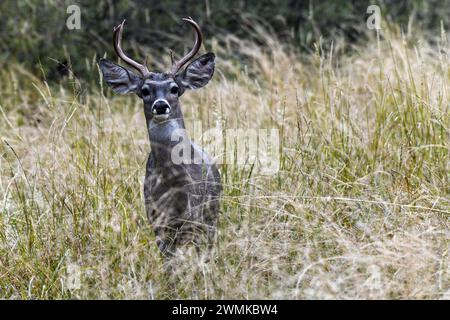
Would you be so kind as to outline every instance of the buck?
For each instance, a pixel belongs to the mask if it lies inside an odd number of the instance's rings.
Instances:
[[[139,75],[107,59],[99,59],[99,65],[104,79],[114,92],[121,94],[134,93],[143,100],[145,116],[151,149],[147,162],[144,189],[145,206],[147,215],[156,236],[156,242],[163,256],[167,258],[172,257],[186,245],[193,244],[199,253],[203,244],[211,248],[215,234],[219,211],[219,200],[221,188],[219,171],[210,158],[201,148],[190,141],[186,131],[181,107],[179,99],[186,90],[198,89],[206,85],[214,74],[215,56],[212,52],[202,55],[188,64],[184,70],[180,71],[198,52],[202,43],[202,33],[197,23],[190,18],[182,19],[195,29],[195,43],[192,49],[183,57],[176,62],[171,54],[172,66],[168,72],[150,72],[147,67],[147,56],[143,65],[125,55],[121,47],[121,43],[124,21],[113,29],[115,51],[121,60],[139,72]],[[190,154],[177,155],[174,148],[179,143],[187,143]],[[174,161],[174,156],[181,156],[185,161]]]

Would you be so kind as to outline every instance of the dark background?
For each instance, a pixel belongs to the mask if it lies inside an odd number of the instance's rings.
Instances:
[[[394,22],[402,28],[407,28],[408,22],[424,31],[439,34],[441,21],[446,27],[449,23],[450,11],[450,0],[405,1],[383,0],[357,1],[339,0],[315,1],[239,0],[231,1],[209,0],[162,1],[150,0],[114,0],[81,1],[53,0],[26,1],[1,0],[0,5],[0,68],[7,62],[19,62],[36,74],[52,82],[67,74],[64,65],[68,65],[78,78],[88,80],[92,71],[85,67],[106,53],[110,57],[114,56],[111,44],[112,28],[126,18],[124,37],[124,46],[127,52],[137,60],[142,59],[147,52],[156,61],[161,54],[168,54],[169,47],[180,54],[191,45],[193,36],[191,30],[180,21],[182,17],[191,16],[201,25],[207,41],[220,35],[233,34],[241,38],[249,38],[264,45],[264,40],[248,30],[256,24],[262,26],[283,44],[289,45],[301,51],[314,51],[314,45],[321,37],[324,47],[329,46],[332,41],[345,40],[346,46],[345,50],[351,50],[351,45],[366,40],[367,7],[372,4],[378,4],[381,8],[383,19]],[[81,30],[68,30],[66,26],[67,6],[75,4],[81,8]]]

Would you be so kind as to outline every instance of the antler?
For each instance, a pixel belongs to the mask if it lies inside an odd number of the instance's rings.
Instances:
[[[174,63],[172,58],[172,66],[170,71],[168,71],[172,74],[176,74],[180,69],[182,67],[190,60],[192,59],[199,50],[201,46],[202,42],[202,34],[200,28],[196,22],[191,18],[187,18],[183,18],[182,20],[187,22],[194,28],[196,32],[195,37],[195,42],[194,46],[189,53],[179,60],[175,62]]]
[[[123,60],[126,63],[137,70],[145,77],[150,73],[147,67],[147,59],[148,57],[146,56],[144,64],[140,64],[125,55],[121,47],[121,41],[122,37],[123,27],[125,20],[122,20],[124,21],[113,29],[114,35],[114,48],[119,58]]]

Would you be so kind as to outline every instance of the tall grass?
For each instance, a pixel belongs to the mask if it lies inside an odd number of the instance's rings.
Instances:
[[[218,236],[211,262],[199,264],[195,256],[187,254],[178,258],[176,287],[168,286],[153,234],[144,214],[142,186],[149,146],[141,103],[135,96],[117,97],[99,82],[96,88],[74,90],[69,79],[59,87],[51,87],[16,63],[0,71],[0,231],[0,298],[128,298],[132,299],[183,298],[382,298],[450,298],[449,242],[450,238],[450,143],[450,72],[448,48],[445,34],[434,48],[424,38],[414,42],[392,27],[385,28],[378,42],[375,37],[365,46],[356,47],[352,55],[344,56],[322,51],[320,42],[313,54],[299,54],[267,35],[265,47],[230,36],[222,40],[229,45],[220,48],[213,40],[212,49],[218,56],[216,77],[205,89],[184,94],[182,101],[186,118],[201,120],[205,130],[220,125],[224,128],[279,128],[282,142],[279,173],[268,176],[230,164],[221,167],[224,191]],[[92,72],[99,72],[92,62]]]

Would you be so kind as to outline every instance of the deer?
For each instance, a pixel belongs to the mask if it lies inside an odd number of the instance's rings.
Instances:
[[[194,90],[204,87],[212,78],[215,66],[215,53],[209,52],[193,59],[201,48],[203,36],[199,25],[191,18],[182,18],[195,30],[195,42],[193,48],[179,60],[175,60],[171,50],[171,68],[165,72],[150,72],[147,66],[147,55],[143,64],[134,61],[125,54],[121,46],[122,34],[125,20],[113,29],[113,45],[118,58],[138,72],[136,73],[103,57],[97,62],[107,84],[113,91],[119,94],[135,93],[143,102],[143,108],[151,150],[147,158],[144,188],[145,211],[156,237],[156,244],[164,258],[169,259],[177,255],[185,247],[192,244],[200,254],[205,244],[210,253],[215,237],[220,207],[220,195],[222,190],[219,171],[209,155],[197,145],[191,141],[186,131],[182,109],[179,99],[187,90]],[[185,146],[179,154],[183,161],[178,160],[176,149],[180,142]]]

